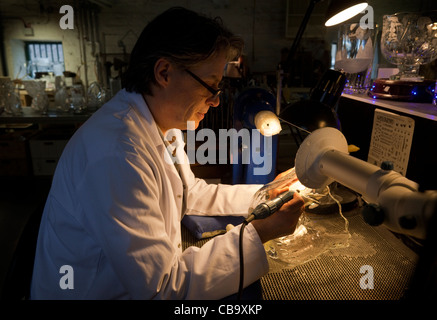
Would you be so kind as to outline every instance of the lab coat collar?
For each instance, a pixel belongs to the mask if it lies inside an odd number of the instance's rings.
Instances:
[[[164,142],[163,137],[163,133],[157,125],[149,108],[145,100],[141,94],[130,92],[128,92],[124,89],[120,94],[122,95],[122,99],[126,99],[127,102],[140,117],[146,121],[145,125],[149,128],[148,132],[153,142],[163,159],[167,159],[166,163],[169,165],[170,171],[177,175],[179,178],[180,173],[176,167],[172,164],[179,163],[183,163],[186,159],[184,151],[185,142],[184,144],[182,131],[178,129],[171,129],[166,132],[164,136],[166,139],[171,141],[174,136],[177,140],[166,145]]]
[[[126,99],[128,103],[142,119],[144,119],[148,128],[150,128],[149,133],[155,146],[160,151],[162,156],[165,157],[165,152],[169,152],[173,160],[169,159],[170,163],[176,161],[181,164],[185,161],[184,150],[185,144],[182,131],[179,129],[170,129],[164,134],[157,125],[144,98],[140,93],[128,92],[124,89],[119,93],[122,95],[122,99]],[[163,137],[170,142],[167,146],[164,142]]]
[[[129,105],[145,119],[149,128],[151,128],[150,133],[152,136],[152,140],[157,148],[159,146],[164,146],[164,143],[159,132],[159,128],[156,123],[150,110],[142,94],[137,93],[133,92],[129,92],[124,89],[123,88],[121,93],[128,101]]]

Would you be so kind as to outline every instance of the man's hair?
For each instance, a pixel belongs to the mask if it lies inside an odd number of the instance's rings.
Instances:
[[[174,7],[164,12],[151,21],[143,30],[131,53],[129,65],[123,77],[123,87],[130,92],[152,94],[152,84],[156,84],[154,72],[154,66],[158,59],[165,58],[182,68],[190,68],[206,60],[218,52],[226,51],[228,62],[242,55],[243,45],[243,40],[224,27],[221,18],[212,19],[181,7]]]

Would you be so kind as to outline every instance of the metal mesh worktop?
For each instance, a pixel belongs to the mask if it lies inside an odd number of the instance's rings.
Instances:
[[[397,300],[402,298],[413,275],[418,257],[416,253],[384,227],[371,227],[364,222],[357,210],[348,214],[350,238],[348,247],[326,251],[308,262],[289,268],[278,268],[278,263],[270,258],[271,271],[260,280],[262,288],[262,295],[264,300]],[[360,280],[364,274],[359,272],[362,266],[370,266],[373,270],[373,289],[361,289]],[[192,245],[201,246],[209,240],[196,240],[183,226],[183,244],[185,248]]]

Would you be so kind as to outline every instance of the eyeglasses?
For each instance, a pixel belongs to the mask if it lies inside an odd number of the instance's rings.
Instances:
[[[196,75],[187,69],[185,69],[186,72],[197,81],[210,92],[214,95],[210,98],[214,99],[219,96],[222,92],[223,91],[221,88],[217,89],[212,88],[212,87],[207,84],[201,79]]]

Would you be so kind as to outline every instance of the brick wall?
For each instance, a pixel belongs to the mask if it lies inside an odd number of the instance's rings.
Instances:
[[[245,53],[251,72],[274,72],[281,57],[280,52],[282,48],[291,46],[292,40],[285,37],[287,0],[125,0],[92,0],[91,3],[109,3],[110,6],[100,4],[97,16],[90,17],[89,13],[92,7],[80,0],[2,0],[0,4],[0,14],[4,37],[4,53],[7,63],[7,74],[13,78],[17,75],[20,64],[14,62],[15,53],[12,44],[13,40],[51,40],[62,41],[64,48],[65,66],[68,71],[78,72],[83,82],[89,83],[106,76],[104,62],[111,63],[111,76],[115,77],[118,73],[114,66],[114,61],[125,61],[124,52],[129,53],[145,25],[158,14],[172,6],[178,5],[204,13],[211,16],[221,16],[225,23],[230,29],[244,38],[246,44]],[[433,0],[422,0],[417,3],[407,0],[396,0],[383,2],[372,0],[370,4],[374,7],[377,20],[388,10],[392,13],[396,11],[428,8]],[[73,30],[62,30],[59,26],[59,20],[62,16],[58,10],[64,3],[74,7],[74,20],[75,26]],[[336,39],[336,31],[328,30],[321,38],[327,38],[325,50],[329,50],[329,43]],[[96,22],[96,32],[94,38],[90,35],[91,20]],[[25,35],[25,24],[30,25],[33,30],[33,36]],[[83,25],[84,13],[88,13],[88,23]]]
[[[131,0],[125,1],[117,0],[107,1],[111,6],[102,5],[97,16],[98,39],[91,40],[91,36],[80,32],[86,28],[81,23],[86,7],[78,1],[47,1],[1,0],[0,11],[4,33],[5,54],[9,76],[15,77],[19,68],[18,64],[14,66],[13,58],[15,54],[10,43],[12,39],[18,39],[23,41],[48,40],[62,41],[64,49],[65,66],[68,71],[79,72],[81,78],[84,82],[86,74],[88,84],[97,79],[95,64],[97,55],[100,62],[108,61],[113,63],[115,58],[123,60],[123,52],[130,52],[137,38],[146,24],[158,14],[170,7],[177,5],[198,11],[211,16],[221,16],[227,26],[234,32],[242,36],[246,42],[245,52],[252,71],[259,72],[274,71],[276,66],[279,61],[281,48],[291,46],[291,40],[285,38],[285,16],[286,0],[241,0],[237,1],[223,0],[188,0],[184,1],[166,0]],[[62,4],[70,4],[74,9],[74,22],[75,28],[71,30],[62,30],[59,26],[59,20],[63,15],[59,13],[59,9]],[[24,24],[30,25],[33,30],[33,36],[26,36]],[[117,75],[117,71],[112,66],[111,71],[113,77]]]

